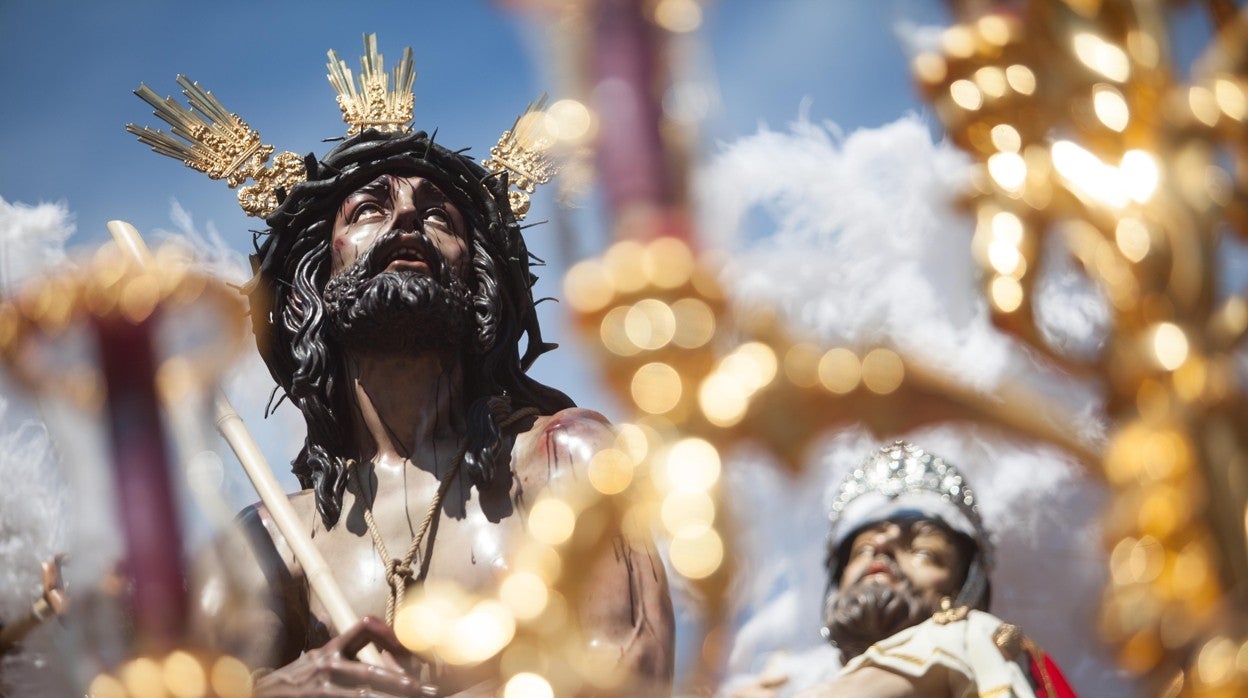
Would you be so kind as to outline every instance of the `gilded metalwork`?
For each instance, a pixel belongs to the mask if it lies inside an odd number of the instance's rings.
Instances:
[[[301,157],[289,152],[278,154],[271,168],[266,164],[274,152],[273,146],[262,143],[259,134],[237,115],[227,111],[214,95],[180,74],[177,79],[191,108],[183,107],[171,98],[162,98],[144,84],[134,93],[155,108],[154,114],[172,127],[169,133],[129,123],[125,128],[155,152],[178,160],[213,179],[224,179],[232,190],[250,179],[256,183],[238,190],[239,204],[248,216],[265,217],[278,206],[277,190],[289,188],[307,178]]]
[[[993,633],[993,642],[1007,659],[1012,660],[1019,656],[1024,649],[1025,638],[1019,626],[1003,622]]]
[[[939,51],[917,56],[914,71],[953,139],[979,163],[980,175],[967,200],[978,221],[974,244],[995,323],[1105,395],[1111,434],[1099,467],[1115,492],[1104,527],[1112,554],[1101,625],[1123,668],[1183,695],[1243,695],[1248,689],[1248,665],[1232,658],[1248,656],[1248,545],[1244,524],[1248,498],[1243,469],[1248,461],[1248,412],[1235,366],[1248,322],[1244,297],[1220,298],[1218,259],[1223,231],[1244,233],[1248,61],[1245,56],[1248,15],[1222,16],[1224,27],[1187,84],[1177,83],[1169,55],[1166,9],[1161,3],[1125,0],[1089,3],[1029,2],[1021,15],[987,13],[946,31]],[[1053,237],[1063,242],[1107,299],[1112,323],[1102,351],[1090,357],[1068,355],[1045,337],[1036,319],[1033,293]]]
[[[553,141],[544,132],[540,125],[547,96],[543,95],[531,104],[510,129],[504,132],[495,146],[491,148],[490,157],[482,162],[482,166],[494,173],[507,172],[512,189],[509,193],[509,202],[516,219],[523,220],[530,207],[531,196],[535,191],[536,186],[548,183],[558,169],[547,153]]]
[[[248,216],[265,218],[280,205],[278,193],[306,180],[307,174],[302,158],[291,151],[277,154],[271,167],[267,164],[275,149],[261,142],[259,134],[237,115],[226,110],[213,94],[183,76],[176,77],[191,108],[184,107],[142,85],[134,93],[155,108],[155,115],[173,127],[169,133],[128,123],[127,130],[158,153],[176,159],[213,179],[224,179],[232,190],[251,179],[255,183],[238,190],[239,205]],[[329,50],[328,76],[351,137],[369,128],[389,133],[410,133],[414,110],[414,68],[412,48],[407,47],[391,75],[386,73],[375,34],[364,35],[365,50],[358,82],[335,50]],[[542,96],[502,135],[483,166],[492,173],[507,172],[512,189],[508,192],[509,204],[517,220],[524,219],[537,185],[549,183],[557,169],[547,153],[553,141],[542,124],[546,97]]]
[[[348,125],[348,135],[352,136],[370,128],[385,132],[410,132],[414,111],[414,95],[412,89],[415,77],[412,49],[406,46],[392,76],[385,73],[383,56],[378,51],[375,33],[364,36],[365,53],[361,58],[361,72],[359,76],[358,88],[351,71],[334,50],[328,50],[328,78],[337,93],[336,100]],[[393,90],[389,85],[393,76]]]

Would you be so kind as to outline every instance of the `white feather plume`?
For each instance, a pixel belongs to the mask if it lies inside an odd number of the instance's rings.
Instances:
[[[0,479],[5,484],[0,489],[0,622],[24,616],[42,592],[40,563],[67,549],[67,533],[71,525],[65,481],[38,411],[21,390],[5,377],[0,379]],[[30,205],[0,200],[0,287],[7,294],[36,273],[54,265],[63,266],[66,259],[64,244],[75,228],[65,203]],[[0,695],[45,695],[49,685],[38,670],[53,657],[46,628],[32,634],[22,648],[0,659]]]

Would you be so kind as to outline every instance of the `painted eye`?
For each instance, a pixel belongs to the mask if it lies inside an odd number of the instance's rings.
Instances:
[[[425,224],[432,224],[446,228],[450,228],[450,220],[449,216],[443,209],[437,208],[433,208],[426,211],[424,218]]]
[[[382,218],[386,215],[384,209],[378,204],[369,202],[365,202],[356,207],[352,214],[351,222],[364,222]]]

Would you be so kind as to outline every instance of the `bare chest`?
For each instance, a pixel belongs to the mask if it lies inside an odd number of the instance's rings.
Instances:
[[[391,583],[400,583],[400,577],[387,575],[389,569],[398,568],[408,594],[424,580],[451,581],[469,593],[492,594],[508,568],[509,554],[522,534],[522,518],[513,510],[500,517],[498,512],[483,509],[477,490],[452,486],[438,511],[431,513],[434,492],[432,486],[418,491],[383,493],[371,505],[372,526],[365,520],[364,509],[352,501],[347,503],[343,520],[331,530],[321,532],[316,542],[330,563],[345,594],[358,614],[384,618],[391,595]],[[327,619],[323,608],[313,598],[310,611],[323,622]]]

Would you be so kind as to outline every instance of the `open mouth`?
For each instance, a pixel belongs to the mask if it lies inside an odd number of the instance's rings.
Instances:
[[[375,268],[379,271],[411,271],[424,273],[432,276],[438,273],[439,261],[436,255],[430,253],[428,243],[424,238],[414,235],[400,235],[378,256],[378,262]]]
[[[891,565],[881,562],[874,562],[867,568],[859,579],[860,582],[869,579],[885,579],[891,581],[897,581],[897,573]]]

